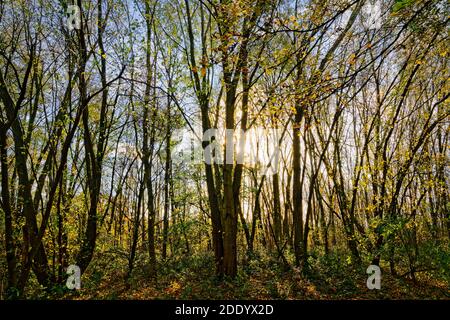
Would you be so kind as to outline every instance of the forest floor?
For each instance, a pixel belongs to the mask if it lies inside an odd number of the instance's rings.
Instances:
[[[60,299],[196,299],[311,299],[319,300],[351,299],[450,299],[450,284],[443,280],[437,280],[435,276],[426,272],[417,273],[415,281],[406,277],[395,277],[390,274],[387,266],[382,266],[381,290],[369,290],[366,285],[367,277],[364,267],[356,267],[336,256],[311,259],[309,271],[304,276],[297,268],[289,269],[267,257],[259,257],[245,262],[239,269],[236,279],[220,281],[215,277],[212,257],[208,255],[185,257],[160,265],[157,284],[152,283],[145,274],[145,268],[138,265],[128,283],[124,280],[126,272],[115,269],[108,271],[101,265],[92,268],[83,278],[82,289],[76,292],[67,292],[58,295]]]

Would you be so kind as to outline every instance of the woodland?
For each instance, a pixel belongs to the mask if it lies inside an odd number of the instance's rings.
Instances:
[[[450,299],[450,195],[449,2],[439,0],[0,0],[0,300],[24,299]],[[381,289],[368,287],[368,266],[380,267]],[[70,265],[78,268],[81,284],[74,290],[68,283]]]

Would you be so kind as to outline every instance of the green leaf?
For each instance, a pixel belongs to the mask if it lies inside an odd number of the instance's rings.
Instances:
[[[396,0],[396,3],[393,5],[392,10],[394,13],[398,12],[411,5],[416,1],[414,0]]]

